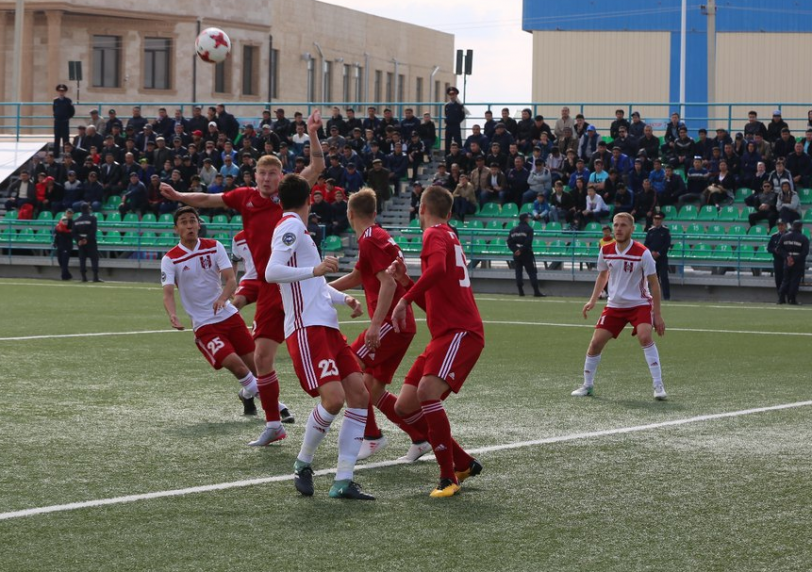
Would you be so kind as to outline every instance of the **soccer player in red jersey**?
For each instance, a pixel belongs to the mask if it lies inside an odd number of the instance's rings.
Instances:
[[[482,465],[462,449],[452,436],[450,424],[442,402],[452,392],[458,392],[484,349],[484,328],[473,294],[464,253],[456,234],[447,223],[453,203],[451,192],[439,186],[431,186],[422,193],[419,211],[420,224],[424,232],[421,259],[422,275],[398,302],[392,314],[392,322],[397,332],[406,330],[409,305],[414,302],[425,308],[431,340],[408,373],[396,404],[396,412],[408,423],[418,428],[425,427],[440,470],[440,482],[430,497],[450,497],[458,492],[462,481],[481,472]],[[396,272],[396,277],[401,282],[408,278]],[[393,268],[403,267],[396,263]]]
[[[407,454],[399,459],[414,462],[431,449],[425,432],[403,422],[395,411],[396,396],[386,390],[416,333],[416,325],[411,308],[407,308],[406,325],[400,332],[395,332],[391,320],[391,313],[396,302],[405,294],[405,289],[386,271],[394,260],[403,260],[402,252],[390,235],[375,222],[377,211],[376,195],[373,189],[365,188],[352,195],[348,203],[348,219],[358,239],[358,260],[352,272],[331,283],[337,290],[342,291],[363,286],[371,322],[368,328],[362,332],[351,346],[364,368],[364,381],[370,394],[370,399],[364,441],[358,456],[359,461],[367,458],[387,445],[387,440],[376,423],[373,404],[391,421],[409,435],[412,442]]]
[[[238,211],[242,215],[245,234],[259,277],[264,279],[265,270],[271,255],[271,241],[274,229],[283,215],[277,194],[282,174],[282,165],[279,159],[272,155],[266,155],[257,160],[256,175],[257,188],[243,187],[221,194],[193,193],[179,193],[166,184],[161,184],[161,192],[168,199],[200,208],[230,208]],[[284,341],[284,313],[279,286],[263,281],[258,294],[254,332],[256,346],[255,357],[257,369],[257,382],[260,398],[266,417],[266,427],[258,439],[248,444],[254,446],[263,446],[285,438],[285,431],[281,424],[278,408],[279,385],[274,366],[275,355],[279,345]],[[316,145],[311,148],[311,161],[301,174],[311,185],[317,180],[318,174],[324,170],[324,159],[321,147]],[[318,131],[321,126],[320,112],[316,109],[307,120],[307,130],[312,141],[318,141]]]
[[[213,368],[218,370],[224,367],[234,375],[242,386],[239,394],[244,406],[244,413],[250,415],[257,414],[253,399],[257,392],[254,356],[255,343],[237,309],[228,301],[236,288],[236,280],[233,268],[223,245],[214,239],[199,239],[200,223],[198,212],[193,207],[183,206],[174,213],[175,229],[181,242],[166,254],[161,261],[161,281],[163,289],[163,302],[173,328],[180,330],[185,329],[177,316],[174,293],[175,287],[179,290],[184,308],[192,320],[197,347]],[[281,402],[279,406],[284,420],[294,421]],[[222,278],[226,278],[226,287],[222,287]]]
[[[585,360],[583,385],[571,393],[575,397],[593,396],[595,374],[605,345],[613,338],[617,338],[628,322],[633,326],[632,335],[636,335],[642,348],[651,373],[655,399],[664,401],[667,397],[663,384],[659,354],[652,337],[652,329],[661,337],[665,332],[665,324],[661,314],[660,291],[655,262],[649,250],[642,244],[631,239],[635,221],[629,213],[621,213],[614,216],[613,221],[614,242],[604,245],[599,252],[597,267],[599,272],[591,298],[584,306],[582,311],[584,318],[593,309],[608,280],[608,301],[595,327]]]

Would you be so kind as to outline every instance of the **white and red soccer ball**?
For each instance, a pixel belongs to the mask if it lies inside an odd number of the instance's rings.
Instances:
[[[207,28],[200,33],[195,42],[195,49],[198,56],[205,62],[216,64],[225,61],[231,51],[231,42],[228,36],[223,30],[216,28]]]

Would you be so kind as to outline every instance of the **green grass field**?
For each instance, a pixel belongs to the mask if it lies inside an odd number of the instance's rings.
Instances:
[[[191,333],[170,332],[158,287],[140,284],[79,285],[40,281],[0,280],[3,309],[0,331],[0,571],[143,571],[320,570],[681,571],[796,571],[812,569],[812,551],[807,539],[812,528],[812,407],[810,385],[812,310],[756,305],[666,303],[663,312],[669,332],[658,342],[669,401],[655,403],[643,354],[628,330],[607,348],[596,380],[596,398],[575,399],[568,394],[580,384],[583,357],[598,308],[586,323],[579,314],[583,300],[481,296],[478,303],[486,325],[486,350],[461,393],[446,404],[456,438],[483,462],[484,474],[466,482],[459,497],[437,500],[427,497],[439,477],[433,461],[358,470],[356,479],[379,499],[371,504],[329,500],[330,475],[316,477],[316,497],[300,498],[289,479],[307,415],[315,403],[300,390],[285,351],[278,359],[283,399],[298,416],[284,444],[257,450],[245,445],[261,431],[261,419],[242,417],[236,382],[225,372],[213,372],[193,345]],[[28,509],[274,477],[272,482],[24,516],[14,513]],[[404,453],[409,440],[384,419],[380,421],[392,444],[369,462],[392,461]],[[315,469],[335,467],[337,431],[333,431],[316,455]],[[415,357],[428,339],[424,323],[409,355]],[[360,321],[342,326],[352,339],[365,325]],[[795,407],[745,413],[736,412],[787,404]]]

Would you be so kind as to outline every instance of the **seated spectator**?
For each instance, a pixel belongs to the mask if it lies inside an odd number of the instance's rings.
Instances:
[[[459,183],[453,192],[454,201],[452,207],[452,213],[459,221],[464,221],[466,216],[476,213],[478,204],[476,194],[473,186],[469,181],[467,173],[461,173]]]
[[[550,172],[552,180],[560,180],[566,175],[564,170],[566,159],[561,153],[558,147],[553,147],[552,151],[545,162],[545,165]],[[570,152],[574,155],[574,151],[570,150]]]
[[[424,145],[425,150],[429,158],[429,162],[431,162],[431,151],[435,145],[436,137],[436,126],[431,117],[430,113],[427,112],[423,114],[423,118],[417,130]],[[480,146],[484,149],[487,142],[487,137],[485,137]]]
[[[785,166],[785,160],[782,158],[778,158],[775,163],[775,168],[768,176],[773,188],[776,192],[780,189],[783,182],[785,180],[789,181],[792,189],[794,190],[794,179],[792,174]]]
[[[26,169],[20,172],[20,178],[9,186],[8,197],[5,203],[5,210],[19,209],[23,205],[27,203],[34,205],[36,202],[36,192],[35,185],[31,180],[31,175]]]
[[[423,190],[423,184],[419,182],[414,183],[410,197],[410,221],[415,220],[418,216],[420,204],[421,197]]]
[[[575,170],[569,178],[567,186],[570,188],[574,188],[576,184],[576,179],[582,179],[587,183],[591,175],[590,171],[585,168],[585,160],[579,157],[575,162],[576,166]]]
[[[549,167],[540,161],[535,163],[533,168],[528,175],[527,182],[529,189],[526,193],[533,193],[522,199],[522,203],[530,202],[539,194],[543,194],[547,199],[552,191],[553,177]],[[525,200],[526,197],[530,200]]]
[[[364,181],[363,176],[359,173],[355,163],[351,162],[347,166],[346,171],[345,184],[344,188],[348,196],[364,187]]]
[[[233,156],[230,154],[223,154],[222,157],[223,164],[219,171],[221,175],[225,177],[230,175],[233,179],[240,175],[240,170],[233,162]]]
[[[812,185],[812,158],[803,150],[803,143],[799,142],[794,145],[794,152],[788,155],[785,160],[786,169],[792,173],[793,189],[806,188]]]
[[[681,168],[688,170],[691,166],[691,160],[695,153],[695,143],[693,139],[688,136],[687,128],[683,126],[679,130],[679,137],[673,143],[672,153],[670,163],[676,168]]]
[[[773,142],[773,153],[776,158],[785,158],[793,152],[795,144],[795,138],[791,136],[790,130],[785,126],[781,131],[779,138]]]
[[[222,174],[217,173],[214,178],[213,182],[206,186],[208,194],[219,194],[223,192],[225,187],[224,182],[224,178]]]
[[[652,186],[659,195],[661,195],[665,189],[665,171],[659,158],[653,160],[653,169],[649,174],[649,179]]]
[[[616,194],[618,184],[623,183],[617,170],[615,169],[609,169],[608,177],[604,182],[603,193],[599,192],[607,205],[614,203],[614,198]]]
[[[786,180],[782,182],[781,190],[776,199],[776,208],[780,219],[790,225],[796,220],[801,219],[800,206],[800,198],[797,192],[792,189],[790,183]],[[770,227],[774,226],[775,222],[771,220]]]
[[[563,185],[561,181],[557,181],[553,187],[553,192],[550,197],[550,206],[549,217],[551,222],[565,222],[571,226],[574,222],[576,211],[576,205],[574,200],[570,193],[565,193],[563,189]]]
[[[698,202],[702,200],[704,192],[708,185],[709,179],[709,173],[702,165],[702,158],[698,156],[694,158],[693,167],[687,172],[687,191],[683,195],[679,197],[678,204],[680,210],[687,202]]]
[[[403,145],[399,143],[394,144],[393,152],[387,156],[387,167],[390,172],[390,183],[394,188],[396,197],[400,195],[401,187],[401,180],[408,177],[408,157],[403,151]]]
[[[591,222],[599,222],[605,217],[609,215],[609,211],[608,207],[601,196],[597,193],[594,185],[587,186],[587,194],[585,198],[585,208],[579,211],[578,219],[580,228]]]
[[[147,199],[147,205],[150,211],[157,216],[167,213],[173,212],[176,208],[176,203],[169,201],[163,197],[160,191],[160,186],[162,182],[157,174],[151,176],[149,183],[146,187]]]
[[[148,207],[148,200],[147,189],[139,179],[136,173],[132,173],[130,177],[130,181],[128,186],[121,199],[119,207],[119,211],[122,217],[129,212],[136,212],[140,217]]]
[[[347,204],[345,195],[342,191],[337,189],[335,193],[334,201],[331,206],[332,212],[331,217],[332,225],[330,233],[334,235],[341,235],[349,226],[347,211]]]
[[[540,192],[533,203],[532,208],[532,213],[531,215],[534,220],[546,223],[550,221],[550,206],[545,197],[545,193]]]
[[[391,189],[389,185],[390,176],[390,172],[383,167],[383,161],[377,158],[372,161],[372,168],[367,175],[367,185],[375,191],[377,200],[377,209],[378,213],[382,212],[384,203],[391,198]]]
[[[634,208],[634,196],[622,182],[617,185],[617,191],[614,198],[614,213],[617,214],[621,212],[631,213]]]
[[[644,136],[645,128],[647,125],[643,120],[642,122],[640,114],[638,111],[634,111],[631,115],[632,119],[631,123],[628,128],[629,135],[636,141],[640,139]]]
[[[605,182],[608,178],[608,174],[604,169],[604,165],[602,159],[596,160],[594,165],[595,171],[590,174],[587,182],[595,185],[596,191],[597,192],[602,194],[604,192]],[[621,176],[623,175],[618,171]]]
[[[658,209],[657,194],[648,179],[644,179],[642,188],[640,193],[635,193],[635,202],[634,207],[631,213],[635,220],[639,220],[645,218],[647,228],[652,225],[654,215]]]
[[[674,172],[674,167],[669,164],[665,166],[665,173],[664,188],[662,193],[659,198],[659,203],[661,206],[670,205],[675,205],[680,197],[684,195],[687,191],[684,180],[681,175]]]
[[[595,162],[598,160],[602,161],[605,170],[609,166],[612,158],[612,153],[608,151],[606,141],[599,141],[597,150],[591,157],[587,166],[591,171],[595,172]]]
[[[625,155],[630,158],[635,157],[638,151],[638,146],[637,141],[634,137],[630,136],[626,127],[620,127],[618,131],[618,137],[613,140],[613,147],[619,147],[621,154]]]
[[[53,177],[49,176],[45,178],[45,198],[41,205],[41,210],[51,210],[52,214],[56,214],[63,209],[64,191],[64,187],[59,183],[55,181]]]
[[[331,203],[335,201],[335,193],[340,192],[346,197],[346,189],[338,186],[334,179],[329,178],[325,180],[325,188],[323,194],[325,202]]]
[[[727,163],[724,159],[719,162],[719,173],[714,176],[710,179],[710,184],[703,193],[704,203],[706,205],[720,206],[720,205],[732,203],[735,195],[736,183],[735,177],[727,170]]]
[[[64,196],[62,206],[63,210],[70,208],[76,211],[80,210],[84,197],[84,186],[82,182],[78,180],[76,172],[72,170],[68,172],[68,179],[64,185]]]
[[[763,181],[769,180],[770,173],[766,169],[766,164],[763,162],[758,162],[756,172],[752,181],[748,186],[752,189],[757,192],[761,190],[763,185]]]
[[[328,232],[332,231],[332,207],[324,198],[321,192],[317,191],[313,194],[313,202],[310,206],[310,210],[311,214],[316,214],[318,217],[319,224],[324,225]]]
[[[637,146],[639,150],[644,150],[648,159],[653,160],[660,157],[660,145],[659,138],[654,135],[652,127],[649,125],[645,125],[643,132],[643,136],[637,140]]]
[[[521,155],[514,158],[513,168],[506,174],[507,187],[500,196],[500,201],[503,205],[508,202],[512,202],[518,204],[523,204],[534,200],[535,194],[528,191],[529,187],[528,183],[529,171],[525,168],[524,159]]]
[[[425,151],[424,146],[417,131],[413,131],[410,136],[410,141],[407,146],[408,168],[411,169],[412,174],[410,178],[413,184],[417,180],[419,167],[422,165]]]
[[[758,120],[758,116],[756,111],[748,111],[748,122],[744,125],[743,130],[745,138],[752,139],[757,134],[761,135],[762,137],[767,135],[767,131],[766,127],[762,122]]]
[[[483,205],[489,202],[498,201],[500,197],[507,187],[506,177],[502,172],[499,163],[495,161],[490,164],[490,175],[487,180],[487,185],[482,190],[479,200],[479,204]]]
[[[450,176],[447,171],[446,167],[444,163],[439,163],[434,177],[431,184],[448,188],[450,187]],[[453,188],[448,189],[453,191]]]
[[[778,219],[777,200],[777,194],[772,185],[771,181],[767,180],[763,183],[762,192],[753,196],[750,205],[756,207],[756,211],[750,214],[748,218],[751,227],[755,225],[762,220],[768,220],[769,226],[772,227]]]
[[[638,158],[634,160],[633,169],[627,174],[626,181],[628,187],[633,193],[637,194],[643,190],[643,181],[649,178],[648,172],[644,169],[643,160]]]
[[[310,213],[306,227],[308,233],[311,237],[318,251],[320,258],[322,254],[321,249],[321,245],[326,229],[323,228],[316,213]]]

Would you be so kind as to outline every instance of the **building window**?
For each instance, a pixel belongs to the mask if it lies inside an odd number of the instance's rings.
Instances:
[[[312,57],[307,60],[307,102],[315,102],[315,62]]]
[[[112,88],[116,88],[120,87],[120,68],[122,40],[120,36],[97,35],[93,37],[93,58],[92,81],[93,87]]]
[[[344,63],[343,67],[342,84],[342,96],[344,102],[350,102],[351,98],[351,74],[350,65]]]
[[[145,66],[144,67],[144,89],[170,89],[171,85],[170,78],[170,66],[172,42],[170,38],[145,38],[144,49]]]
[[[406,83],[404,74],[398,74],[397,95],[397,102],[401,102],[405,101],[405,85]]]
[[[279,50],[275,49],[271,49],[270,60],[271,87],[269,97],[273,99],[278,98],[279,72]]]
[[[386,77],[386,95],[385,102],[392,102],[394,94],[393,90],[394,74],[391,72],[387,72]]]
[[[332,63],[334,62],[328,61],[324,61],[323,90],[323,102],[330,102],[332,99]]]
[[[359,66],[355,66],[355,84],[356,101],[360,102],[364,101],[365,97],[364,90],[364,72],[363,67]]]
[[[258,50],[258,46],[243,45],[242,91],[243,95],[258,95],[259,63]]]
[[[423,77],[416,77],[416,102],[423,102]]]
[[[230,74],[231,68],[230,63],[230,59],[226,59],[226,60],[215,65],[214,82],[214,92],[222,94],[231,92],[230,83]]]
[[[434,96],[433,101],[435,102],[439,102],[443,101],[444,97],[441,97],[440,85],[440,81],[436,79],[434,86]]]
[[[382,70],[376,70],[375,73],[374,92],[374,96],[375,102],[380,103],[382,100]]]

